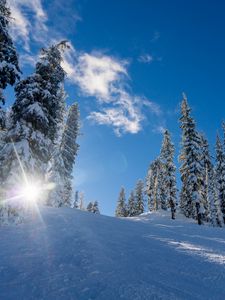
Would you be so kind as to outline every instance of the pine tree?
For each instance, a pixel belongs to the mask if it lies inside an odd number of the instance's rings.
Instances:
[[[79,208],[79,192],[77,191],[76,190],[75,194],[73,208],[77,208],[75,209]]]
[[[5,103],[5,100],[3,94],[3,90],[9,85],[13,86],[16,81],[20,79],[20,74],[21,72],[18,63],[18,56],[11,37],[9,33],[9,26],[11,15],[11,13],[6,0],[0,0],[0,102]]]
[[[218,197],[218,191],[216,187],[216,175],[214,169],[212,169],[210,173],[209,171],[208,190],[208,199],[210,207],[210,220],[212,225],[222,227],[224,222],[223,223],[223,219],[220,204]]]
[[[136,185],[135,192],[135,197],[136,201],[135,199],[136,205],[136,214],[139,215],[143,213],[144,211],[144,185],[142,180],[138,180]]]
[[[60,145],[61,143],[64,126],[65,110],[65,103],[66,95],[63,87],[61,87],[57,95],[58,97],[58,111],[56,123],[57,129],[54,141],[53,142],[53,152],[50,160],[48,165],[47,176],[47,181],[54,183],[54,187],[52,191],[51,190],[48,196],[47,203],[50,206],[59,207],[64,204],[63,198],[65,197],[65,168],[64,163],[60,149]]]
[[[68,115],[65,128],[62,135],[62,139],[60,147],[61,154],[64,164],[65,170],[64,187],[65,185],[64,192],[64,196],[63,201],[65,205],[71,205],[72,189],[72,181],[73,177],[72,175],[75,159],[76,156],[79,148],[79,146],[76,141],[78,136],[79,130],[79,113],[78,104],[76,103],[69,108]]]
[[[49,166],[47,173],[47,180],[52,183],[53,183],[53,188],[49,193],[46,204],[50,206],[57,207],[61,207],[63,204],[64,193],[65,183],[63,179],[64,179],[64,163],[60,153],[59,149],[55,147]]]
[[[99,205],[98,206],[98,201],[96,201],[93,203],[92,212],[95,214],[100,214]]]
[[[128,200],[127,211],[127,215],[130,217],[132,217],[136,215],[136,207],[135,196],[133,191],[131,191],[130,196]]]
[[[89,203],[87,206],[86,210],[89,212],[93,212],[93,204],[94,203],[90,202]]]
[[[148,197],[148,207],[149,211],[154,211],[158,210],[161,206],[160,200],[160,195],[161,175],[161,163],[159,158],[156,159],[156,160],[151,163],[149,168],[146,180],[146,193]]]
[[[175,171],[176,173],[176,168],[173,161],[174,161],[174,146],[171,140],[170,134],[168,130],[164,131],[164,135],[161,152],[160,154],[161,166],[161,187],[162,187],[160,192],[161,196],[161,208],[166,210],[168,206],[169,208],[170,206],[172,219],[175,219],[176,203],[176,190],[177,192],[176,183],[176,178]]]
[[[38,179],[44,181],[48,163],[51,157],[51,152],[53,151],[58,127],[57,122],[61,113],[61,105],[58,96],[63,84],[65,73],[61,66],[62,57],[61,52],[65,47],[65,41],[47,49],[43,49],[41,55],[40,60],[37,62],[34,74],[23,80],[18,83],[15,88],[16,96],[16,100],[12,107],[12,119],[4,141],[5,145],[0,154],[0,167],[1,186],[5,188],[5,198],[11,197],[11,191],[13,186],[15,191],[17,187],[25,183],[21,175],[23,172],[21,169],[21,165],[29,180],[34,181]]]
[[[191,110],[188,104],[185,94],[181,106],[181,113],[182,115],[180,119],[182,132],[182,147],[180,157],[180,161],[182,164],[180,169],[182,185],[181,200],[181,208],[186,217],[190,217],[197,218],[199,226],[202,224],[202,215],[204,211],[201,194],[203,182],[203,168],[201,164],[201,139],[196,129],[195,123],[193,119],[190,114]]]
[[[146,191],[147,199],[148,209],[150,212],[154,210],[154,194],[155,178],[154,169],[154,165],[155,164],[151,163],[148,169],[147,175],[146,178]]]
[[[127,212],[126,211],[126,202],[125,189],[122,187],[120,192],[117,204],[117,207],[115,212],[115,216],[118,217],[125,217]]]
[[[6,112],[0,108],[0,131],[3,131],[5,129],[6,117]]]
[[[222,144],[220,140],[219,136],[217,136],[216,147],[216,164],[215,168],[216,176],[216,187],[218,191],[218,200],[220,204],[223,220],[224,224],[225,222],[225,155],[224,153]]]
[[[79,209],[81,210],[85,210],[84,195],[84,193],[82,192],[80,193],[79,194]]]
[[[6,125],[7,119],[6,112],[4,110],[0,109],[0,153],[1,151],[1,150],[5,144],[4,141],[6,133]]]
[[[213,204],[212,201],[211,197],[214,197],[214,189],[213,185],[210,181],[212,180],[213,182],[214,178],[213,165],[211,159],[211,155],[210,155],[208,142],[205,137],[201,134],[201,145],[202,157],[201,159],[204,172],[203,175],[202,196],[202,201],[204,208],[204,212],[203,219],[208,222],[210,219],[210,206]]]

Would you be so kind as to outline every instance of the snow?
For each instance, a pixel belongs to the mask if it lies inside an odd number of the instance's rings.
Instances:
[[[40,208],[40,217],[34,216],[32,220],[27,220],[25,224],[0,227],[0,255],[1,259],[0,268],[0,299],[43,299],[104,300],[125,299],[129,300],[174,299],[225,299],[225,229],[206,226],[199,226],[192,220],[186,219],[178,215],[178,219],[170,221],[170,212],[160,212],[142,215],[138,217],[121,219],[103,216],[68,208]]]

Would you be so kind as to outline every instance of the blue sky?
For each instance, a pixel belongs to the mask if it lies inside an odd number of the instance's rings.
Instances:
[[[66,85],[69,105],[76,100],[80,104],[82,126],[79,140],[80,149],[75,168],[75,188],[85,193],[85,201],[98,200],[103,214],[113,215],[120,187],[124,185],[128,194],[139,178],[145,179],[149,163],[159,154],[162,136],[161,132],[163,128],[169,128],[178,153],[180,140],[179,119],[179,105],[183,90],[187,95],[199,130],[205,132],[213,148],[216,134],[224,117],[225,101],[225,20],[224,15],[225,1],[187,1],[115,0],[111,1],[95,0],[32,0],[9,0],[14,19],[11,30],[19,51],[24,76],[31,73],[40,48],[61,39],[70,40],[71,50],[65,54],[64,67],[68,74]],[[12,100],[14,95],[8,91]]]

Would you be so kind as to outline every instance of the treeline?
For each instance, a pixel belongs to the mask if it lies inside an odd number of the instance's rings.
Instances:
[[[75,193],[74,204],[73,202],[72,207],[83,211],[87,211],[96,214],[100,214],[99,204],[98,201],[92,201],[88,203],[87,207],[85,207],[84,193],[82,192],[76,191]]]
[[[145,187],[142,186],[142,207],[144,207],[144,194],[147,198],[147,205],[148,211],[155,211],[161,209],[166,210],[170,209],[172,219],[175,219],[176,209],[178,208],[186,217],[196,219],[199,225],[205,222],[210,223],[214,226],[222,227],[225,222],[225,124],[223,124],[224,138],[222,143],[218,134],[215,149],[216,154],[215,159],[211,156],[208,142],[205,136],[197,130],[195,121],[191,115],[191,111],[186,97],[184,94],[181,106],[180,127],[182,132],[181,145],[179,159],[180,165],[181,190],[178,195],[176,176],[176,167],[174,163],[174,148],[169,131],[165,129],[160,155],[150,164],[146,178]],[[116,216],[120,217],[133,216],[143,213],[144,209],[138,211],[137,207],[140,200],[137,193],[132,193],[127,205],[125,198],[125,191],[122,187],[118,200],[116,212]],[[129,202],[133,203],[130,207]]]
[[[14,86],[15,101],[7,111],[0,107],[0,220],[3,221],[21,217],[27,207],[21,199],[20,189],[23,184],[41,184],[42,193],[39,200],[44,204],[56,207],[64,205],[71,206],[73,170],[75,160],[79,147],[76,141],[79,133],[79,110],[77,102],[66,108],[66,94],[64,88],[64,82],[66,74],[61,65],[63,59],[62,55],[69,47],[67,42],[63,41],[41,50],[34,72],[26,78],[21,79],[21,71],[17,52],[9,32],[9,25],[11,18],[10,10],[5,0],[0,0],[0,100],[4,105],[6,100],[3,94],[8,85]]]

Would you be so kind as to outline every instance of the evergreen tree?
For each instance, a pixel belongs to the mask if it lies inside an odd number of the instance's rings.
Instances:
[[[0,108],[0,131],[4,130],[5,129],[6,117],[6,112]]]
[[[225,222],[225,155],[224,153],[222,144],[220,140],[219,136],[217,136],[216,147],[216,164],[215,168],[216,176],[216,187],[218,191],[218,200],[220,204],[223,220],[224,224]]]
[[[155,180],[154,171],[154,165],[155,164],[151,163],[148,169],[148,170],[146,178],[146,189],[147,201],[148,209],[150,212],[154,210],[154,184]]]
[[[1,151],[1,150],[4,145],[4,141],[6,133],[6,122],[7,116],[6,118],[6,113],[5,111],[0,109],[0,153]]]
[[[21,72],[18,64],[18,56],[11,37],[9,33],[9,26],[11,15],[11,13],[6,0],[0,0],[0,102],[5,103],[5,100],[3,94],[3,90],[9,85],[13,86],[18,79],[19,81]]]
[[[127,213],[126,210],[126,202],[125,189],[122,187],[120,192],[117,204],[117,207],[115,212],[115,216],[118,217],[125,217]]]
[[[79,130],[79,113],[78,104],[76,103],[69,108],[68,115],[65,128],[64,127],[60,149],[65,169],[65,176],[64,180],[65,184],[64,191],[64,196],[63,201],[65,205],[71,206],[72,188],[72,180],[73,178],[72,173],[76,156],[79,148],[79,146],[76,141],[78,136]]]
[[[220,204],[218,197],[218,191],[216,187],[216,175],[214,171],[214,169],[213,169],[209,172],[208,187],[208,200],[210,207],[210,220],[213,226],[217,226],[222,227],[224,222],[223,223],[223,219]]]
[[[160,186],[162,182],[161,179],[162,178],[161,173],[161,163],[159,158],[156,159],[156,160],[151,163],[149,168],[146,180],[146,193],[148,197],[148,207],[149,211],[154,211],[158,210],[161,206],[160,200],[161,202],[160,195]]]
[[[211,191],[210,189],[213,188],[213,184],[209,181],[213,180],[214,175],[212,161],[211,163],[211,158],[209,150],[209,146],[207,141],[205,137],[201,134],[201,138],[202,164],[204,173],[203,174],[202,196],[202,201],[204,208],[204,212],[203,219],[208,222],[210,219],[210,203],[212,199],[209,198],[214,195],[214,190]]]
[[[79,194],[79,209],[81,210],[85,210],[85,206],[83,205],[85,205],[84,200],[84,193],[82,192],[80,193]]]
[[[55,147],[53,155],[51,159],[50,164],[47,175],[47,179],[48,181],[53,183],[53,188],[49,193],[48,198],[46,204],[50,206],[57,207],[61,207],[64,203],[63,204],[64,192],[64,188],[65,184],[63,174],[64,176],[64,163],[60,153],[59,149]]]
[[[127,215],[130,217],[132,217],[136,215],[136,207],[135,196],[133,191],[131,191],[130,196],[128,200],[127,211]]]
[[[11,197],[12,186],[14,189],[25,182],[21,175],[22,174],[21,165],[28,179],[33,181],[39,179],[43,182],[47,169],[48,163],[51,157],[51,152],[53,151],[58,127],[57,123],[59,119],[59,114],[61,114],[61,105],[58,96],[63,84],[65,73],[61,67],[62,57],[61,52],[66,46],[65,41],[58,44],[42,50],[40,60],[37,62],[34,74],[23,80],[18,83],[15,88],[16,96],[16,100],[12,107],[12,119],[4,141],[5,145],[0,154],[0,170],[1,184],[5,189],[5,194],[6,198]]]
[[[51,157],[50,161],[48,165],[47,176],[47,181],[54,183],[54,187],[52,191],[50,191],[47,201],[47,204],[51,206],[59,207],[65,204],[63,200],[65,196],[65,168],[64,163],[60,149],[61,139],[62,141],[62,135],[64,127],[65,109],[65,103],[66,95],[64,91],[63,87],[60,87],[58,94],[58,113],[56,125],[57,129],[54,141],[53,142],[53,153]]]
[[[181,201],[181,208],[186,217],[190,217],[197,218],[199,226],[202,224],[202,215],[204,211],[202,200],[202,194],[201,194],[203,182],[203,168],[201,162],[201,139],[196,129],[195,123],[193,119],[190,114],[191,110],[188,104],[185,94],[181,106],[181,114],[182,114],[180,119],[182,132],[182,145],[180,157],[180,161],[182,164],[180,169],[181,175],[182,186]]]
[[[95,214],[100,214],[98,202],[96,200],[93,204],[93,202],[89,202],[89,204],[87,206],[86,210],[89,212],[91,212]]]
[[[96,201],[93,203],[92,212],[95,214],[100,214],[99,208],[98,201]]]
[[[93,204],[94,203],[90,202],[89,203],[87,206],[86,210],[89,212],[93,212]]]
[[[79,208],[79,192],[77,191],[75,192],[74,203],[73,208],[77,208],[75,209]]]
[[[137,185],[136,183],[135,194],[136,210],[136,214],[139,215],[143,213],[144,211],[144,185],[142,180],[138,180]]]
[[[170,134],[167,129],[164,133],[164,135],[161,152],[160,154],[161,166],[161,187],[162,187],[160,191],[161,197],[161,208],[166,210],[168,206],[169,208],[170,206],[172,219],[175,219],[176,201],[176,190],[177,192],[176,183],[176,175],[175,177],[176,168],[173,161],[174,161],[174,146],[171,140]]]

